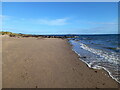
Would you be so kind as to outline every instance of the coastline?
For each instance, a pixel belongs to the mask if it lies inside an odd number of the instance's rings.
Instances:
[[[95,70],[88,67],[85,63],[80,60],[79,61],[79,56],[72,50],[72,46],[70,45],[66,39],[50,38],[37,39],[35,38],[22,38],[7,37],[3,38],[3,88],[35,88],[37,85],[37,88],[118,88],[118,83],[110,77],[109,77],[108,73],[104,70]],[[13,81],[12,83],[8,81]]]
[[[105,68],[101,66],[101,67],[96,68],[92,68],[88,63],[83,60],[85,59],[80,58],[79,52],[78,54],[73,48],[73,46],[69,41],[68,39],[67,42],[68,40],[68,44],[70,44],[72,51],[76,53],[78,56],[80,61],[84,62],[88,67],[94,70],[105,70],[103,71],[107,72],[108,75],[119,84],[120,84],[120,83],[117,79],[113,77],[109,71]]]

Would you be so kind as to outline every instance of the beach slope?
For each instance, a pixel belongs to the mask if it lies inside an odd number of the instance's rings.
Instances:
[[[110,77],[109,76],[106,71],[102,70],[94,70],[89,68],[86,64],[79,60],[78,55],[73,52],[70,45],[68,44],[67,40],[63,39],[53,38],[45,38],[41,39],[31,38],[23,38],[7,37],[3,37],[2,40],[2,59],[3,67],[2,65],[3,70],[2,77],[2,84],[3,88],[116,88],[118,87],[118,83]]]

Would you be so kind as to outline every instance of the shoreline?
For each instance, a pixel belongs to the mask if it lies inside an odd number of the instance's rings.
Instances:
[[[78,55],[80,61],[84,62],[88,67],[89,68],[93,69],[94,70],[105,70],[103,71],[107,72],[108,75],[119,84],[120,84],[120,83],[117,79],[113,77],[109,71],[105,68],[101,66],[99,67],[101,68],[92,68],[88,63],[81,59],[83,58],[80,58],[80,55],[73,49],[73,45],[69,42],[69,40],[67,40],[68,42],[68,44],[70,44],[72,51]]]
[[[98,68],[100,69],[96,68],[93,68],[87,63],[83,60],[82,61],[82,57],[81,59],[80,56],[73,48],[73,46],[70,42],[69,44],[69,40],[67,40],[68,44],[71,46],[71,50],[78,55],[79,60],[85,63],[88,67],[89,68],[93,69],[94,70],[103,70],[114,80],[119,84],[120,84],[120,82],[115,79],[117,78],[114,78],[106,68],[102,67]]]
[[[104,70],[95,70],[88,67],[83,61],[79,60],[79,58],[77,54],[72,50],[72,47],[67,40],[68,39],[49,38],[39,39],[39,40],[35,38],[20,38],[8,37],[4,37],[3,40],[3,88],[33,88],[37,86],[39,88],[118,88],[118,83],[110,77],[109,77],[107,72]],[[10,84],[9,81],[14,81]],[[11,69],[13,73],[10,73]],[[19,86],[18,84],[17,82],[19,82]],[[7,56],[7,57],[4,56],[8,55]],[[32,47],[35,46],[34,48]]]

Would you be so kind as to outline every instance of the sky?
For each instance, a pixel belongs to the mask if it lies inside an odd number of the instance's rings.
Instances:
[[[3,2],[2,5],[2,15],[0,15],[0,18],[2,18],[2,30],[5,31],[9,31],[17,33],[34,34],[117,34],[118,32],[118,3],[116,2]]]

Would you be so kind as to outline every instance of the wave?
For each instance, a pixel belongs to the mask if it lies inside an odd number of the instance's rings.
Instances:
[[[112,63],[119,64],[120,63],[119,60],[119,55],[117,53],[113,52],[109,53],[101,50],[99,49],[100,50],[92,48],[91,48],[88,46],[84,44],[79,42],[79,43],[81,47],[82,48],[90,52],[100,56],[100,57],[104,59],[105,62],[106,60]]]
[[[92,48],[87,45],[80,42],[74,40],[70,40],[70,44],[72,44],[73,48],[72,50],[76,53],[81,57],[82,57],[82,53],[78,52],[79,50],[76,49],[82,49],[87,51],[88,52],[98,56],[99,57],[95,57],[89,58],[91,57],[84,58],[80,58],[80,60],[81,60],[88,65],[88,67],[95,69],[103,69],[107,71],[111,77],[117,81],[119,84],[120,82],[118,70],[119,66],[116,66],[120,64],[119,57],[119,55],[117,53],[113,52],[107,52],[104,50],[96,49]],[[77,48],[76,45],[79,45],[80,48]],[[88,56],[90,55],[85,55]]]

